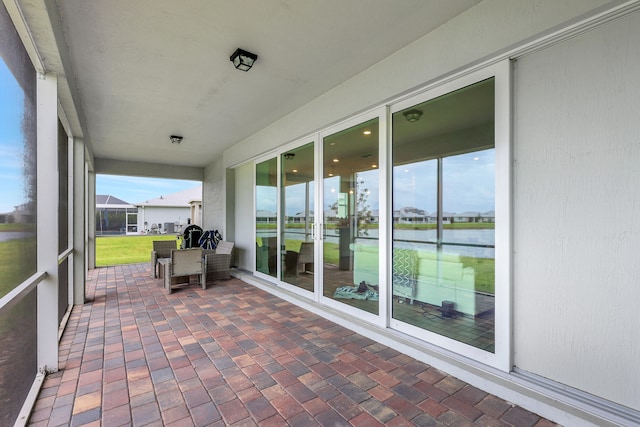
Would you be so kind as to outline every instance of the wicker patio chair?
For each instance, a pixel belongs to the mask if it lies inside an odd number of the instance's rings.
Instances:
[[[287,250],[285,257],[285,266],[286,274],[298,276],[300,273],[313,272],[314,268],[314,249],[313,242],[301,242],[300,245],[299,251]]]
[[[176,240],[165,240],[163,241],[153,241],[153,249],[151,252],[151,266],[153,269],[153,277],[156,278],[158,277],[158,260],[162,258],[169,258],[171,255],[171,250],[176,248]]]
[[[211,281],[230,278],[230,272],[234,243],[225,241],[219,241],[214,254],[205,254],[204,271],[203,284]]]
[[[203,254],[201,248],[196,248],[192,249],[172,249],[170,259],[162,263],[164,270],[163,275],[165,288],[170,295],[176,287],[189,285],[191,276],[196,276],[203,289],[206,289],[206,285],[203,279]]]

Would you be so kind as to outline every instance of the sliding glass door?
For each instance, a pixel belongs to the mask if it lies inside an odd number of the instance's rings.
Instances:
[[[379,313],[379,288],[381,283],[379,275],[379,237],[378,232],[379,210],[378,205],[379,183],[379,118],[374,118],[328,135],[323,138],[322,169],[323,210],[322,231],[323,253],[323,296],[342,303],[376,315]]]
[[[274,157],[256,164],[255,173],[255,202],[256,210],[255,217],[256,239],[255,259],[256,271],[273,277],[277,277],[277,265],[278,253],[277,232],[278,216],[277,203],[278,197],[277,176],[277,158]]]
[[[275,284],[352,317],[399,332],[502,369],[510,368],[511,312],[510,179],[511,163],[510,132],[510,68],[507,60],[407,96],[396,103],[365,113],[280,149],[272,157],[256,163],[256,271]]]
[[[280,278],[283,282],[290,284],[298,288],[311,292],[315,291],[314,258],[315,251],[314,244],[315,195],[314,158],[314,142],[283,152],[280,156],[281,160],[280,182],[281,218],[280,237],[284,250],[280,252],[282,268]]]
[[[393,196],[392,267],[392,318],[414,329],[400,328],[415,333],[422,329],[491,353],[495,353],[496,339],[495,239],[496,211],[495,79],[493,77],[396,111],[392,117]]]

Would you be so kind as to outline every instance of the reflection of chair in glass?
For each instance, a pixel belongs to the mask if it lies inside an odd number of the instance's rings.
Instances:
[[[275,274],[277,263],[277,237],[257,237],[256,242],[256,270],[266,274]]]
[[[314,266],[314,251],[313,242],[300,242],[300,246],[297,251],[292,249],[287,249],[285,264],[287,274],[298,275],[305,272],[313,272]]]
[[[234,245],[234,243],[225,241],[219,241],[217,245],[214,253],[206,253],[204,257],[205,261],[203,277],[203,289],[206,289],[206,283],[211,281],[230,278],[230,270]]]
[[[202,260],[203,251],[200,247],[195,249],[173,249],[169,260],[163,261],[163,272],[165,288],[170,295],[173,289],[177,287],[188,285],[190,281],[190,276],[197,276],[202,288],[206,290],[206,284],[204,280]]]
[[[157,279],[157,272],[158,260],[162,258],[169,258],[171,255],[171,250],[176,248],[176,240],[166,240],[164,241],[153,241],[153,249],[151,253],[151,265],[153,269],[153,277]]]

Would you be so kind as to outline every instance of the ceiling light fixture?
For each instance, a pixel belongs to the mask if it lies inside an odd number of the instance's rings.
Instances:
[[[172,135],[171,134],[170,139],[171,143],[174,144],[179,144],[182,142],[183,138],[182,136]]]
[[[234,65],[235,68],[242,71],[247,71],[252,68],[253,65],[259,56],[239,48],[231,55],[230,60]]]
[[[404,111],[403,114],[408,122],[415,122],[419,120],[421,117],[423,113],[422,111],[415,109]]]

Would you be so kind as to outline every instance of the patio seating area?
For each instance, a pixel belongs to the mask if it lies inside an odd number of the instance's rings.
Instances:
[[[475,425],[552,426],[550,422],[427,365],[234,278],[210,283],[206,290],[194,286],[178,290],[170,296],[163,291],[163,279],[153,277],[150,263],[100,268],[89,271],[86,305],[74,307],[60,344],[60,370],[46,378],[29,422],[33,426],[89,425],[244,426],[258,425],[323,426]]]

